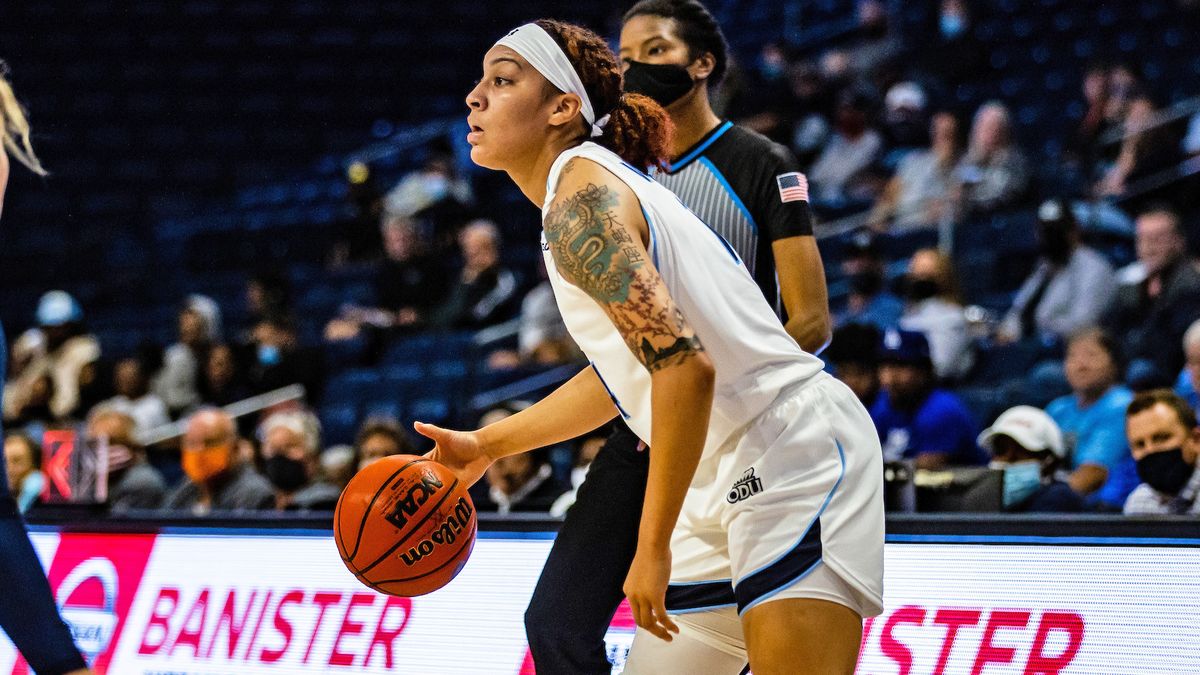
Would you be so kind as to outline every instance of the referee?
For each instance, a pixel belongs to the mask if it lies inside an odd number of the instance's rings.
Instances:
[[[650,96],[666,108],[675,126],[670,168],[654,176],[734,248],[793,338],[804,350],[816,354],[828,343],[831,329],[823,267],[812,231],[806,182],[789,150],[756,133],[720,119],[711,108],[708,89],[719,84],[727,66],[727,44],[714,18],[698,0],[642,0],[624,15],[619,54],[626,65],[625,90]],[[612,669],[606,654],[604,635],[624,594],[622,587],[634,554],[649,463],[647,448],[618,420],[618,426],[592,464],[554,544],[525,615],[527,635],[538,675],[608,675]]]

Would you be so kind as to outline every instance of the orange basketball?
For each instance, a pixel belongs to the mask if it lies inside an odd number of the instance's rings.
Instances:
[[[472,550],[477,530],[476,514],[466,486],[446,467],[432,460],[412,455],[398,455],[381,459],[367,466],[352,479],[339,499],[334,517],[334,537],[344,564],[365,585],[385,594],[409,597],[427,594],[444,586],[461,571]]]

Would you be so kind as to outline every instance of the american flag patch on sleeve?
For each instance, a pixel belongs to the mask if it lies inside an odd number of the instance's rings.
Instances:
[[[783,174],[776,176],[781,202],[804,201],[808,201],[808,183],[805,175],[798,172],[792,172]]]

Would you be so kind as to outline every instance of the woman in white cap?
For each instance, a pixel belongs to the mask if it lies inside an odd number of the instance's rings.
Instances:
[[[467,97],[473,161],[507,173],[543,214],[543,252],[558,305],[571,334],[593,363],[541,402],[476,432],[456,432],[418,423],[416,429],[438,443],[431,455],[473,483],[495,459],[580,436],[619,414],[651,449],[649,475],[635,555],[624,586],[639,627],[624,673],[740,673],[749,660],[756,675],[854,672],[864,617],[881,612],[883,525],[881,450],[869,416],[848,388],[822,372],[821,360],[803,351],[787,333],[733,249],[644,171],[667,156],[670,128],[665,111],[650,99],[621,92],[621,64],[599,36],[575,25],[543,20],[514,29],[485,54],[483,78]],[[784,188],[806,195],[807,186],[800,175]]]
[[[80,675],[91,672],[73,642],[71,633],[59,615],[38,559],[31,545],[4,475],[4,465],[0,462],[0,576],[4,581],[4,591],[0,596],[0,627],[14,643],[31,668],[41,675]],[[1,210],[10,168],[9,155],[38,175],[46,175],[30,144],[30,127],[6,78],[7,67],[0,61],[0,145],[0,206]],[[2,327],[0,327],[0,382],[4,381],[7,351]]]
[[[1081,512],[1084,507],[1082,500],[1063,479],[1061,472],[1066,455],[1066,448],[1061,430],[1050,415],[1038,408],[1022,405],[1008,409],[997,418],[993,425],[981,433],[978,440],[980,446],[989,451],[993,457],[989,468],[1003,470],[1003,509],[1010,512]]]

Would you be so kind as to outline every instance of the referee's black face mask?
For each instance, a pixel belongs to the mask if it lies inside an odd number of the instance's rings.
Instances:
[[[684,66],[673,64],[653,64],[634,61],[629,61],[627,69],[624,74],[624,91],[648,96],[664,107],[671,105],[690,92],[694,85],[691,75]]]

